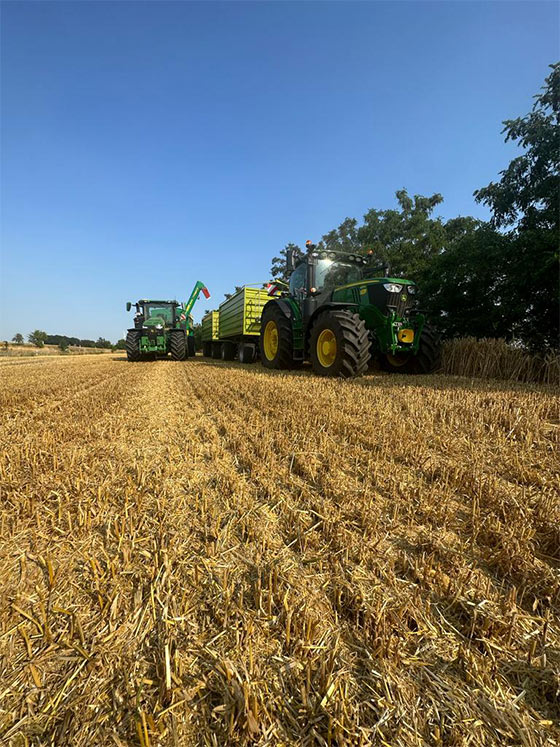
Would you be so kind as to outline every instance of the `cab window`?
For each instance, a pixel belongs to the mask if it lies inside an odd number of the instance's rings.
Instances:
[[[292,273],[289,282],[290,294],[300,299],[306,295],[307,271],[307,262],[301,262]]]

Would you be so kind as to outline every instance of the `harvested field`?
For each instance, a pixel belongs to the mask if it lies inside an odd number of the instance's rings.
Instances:
[[[442,376],[418,378],[375,374],[353,381],[323,381],[305,370],[291,375],[209,360],[129,364],[116,356],[0,361],[1,490],[0,609],[0,740],[7,745],[142,745],[557,745],[560,740],[560,532],[558,394],[550,387]]]

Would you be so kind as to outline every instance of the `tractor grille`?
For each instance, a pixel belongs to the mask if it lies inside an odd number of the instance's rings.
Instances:
[[[402,291],[399,293],[387,293],[387,300],[386,305],[391,308],[395,310],[398,316],[403,317],[406,311],[410,305],[410,300],[407,294],[403,294]],[[403,295],[406,295],[406,300],[403,300]]]
[[[378,308],[384,312],[395,311],[398,316],[404,317],[406,313],[413,305],[413,300],[404,288],[400,293],[388,293],[380,282],[379,284],[373,284],[368,286],[369,301]],[[403,301],[403,296],[407,297]]]

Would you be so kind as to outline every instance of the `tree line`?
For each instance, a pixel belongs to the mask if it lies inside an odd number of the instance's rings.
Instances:
[[[418,283],[420,305],[445,337],[497,337],[516,342],[533,351],[559,346],[559,293],[560,97],[560,63],[554,63],[531,111],[525,116],[503,121],[505,140],[514,142],[523,150],[500,174],[500,179],[474,192],[475,201],[489,207],[492,219],[483,221],[470,216],[459,216],[446,221],[434,216],[434,210],[444,201],[441,194],[410,196],[405,189],[396,192],[397,208],[382,210],[371,208],[360,221],[348,217],[336,228],[324,234],[318,245],[318,249],[350,252],[373,256],[370,273],[412,278]],[[271,276],[286,281],[285,262],[287,250],[303,253],[297,244],[288,244],[272,261]]]
[[[41,349],[45,345],[56,345],[62,350],[67,350],[69,346],[74,346],[103,349],[125,349],[125,339],[119,339],[115,345],[108,340],[100,336],[96,341],[87,339],[81,339],[64,335],[51,335],[41,330],[36,330],[28,334],[28,342]],[[23,334],[17,332],[12,339],[15,344],[22,345],[25,340]]]

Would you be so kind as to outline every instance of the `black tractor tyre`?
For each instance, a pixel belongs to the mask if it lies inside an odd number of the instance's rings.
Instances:
[[[222,360],[227,361],[233,361],[235,357],[236,351],[236,347],[235,343],[228,341],[222,343],[221,352],[221,356]]]
[[[439,333],[429,325],[424,325],[422,332],[418,352],[416,355],[411,355],[405,356],[399,355],[393,356],[389,354],[382,355],[380,361],[383,369],[390,372],[397,373],[421,375],[429,374],[434,372],[440,368],[441,364],[441,341]]]
[[[127,360],[134,362],[141,360],[140,343],[141,332],[138,330],[129,330],[127,333],[125,348],[126,347]]]
[[[239,349],[239,359],[241,363],[246,364],[252,364],[256,359],[256,345],[248,343],[242,343]]]
[[[221,356],[222,346],[221,342],[214,341],[213,343],[212,341],[211,355],[212,359],[217,359],[215,360],[221,359]]]
[[[188,357],[195,357],[196,355],[196,347],[194,335],[188,335],[187,338],[187,349]]]
[[[184,361],[187,357],[187,344],[185,330],[170,330],[170,350],[172,359],[178,361]]]
[[[334,311],[328,310],[319,315],[311,330],[309,346],[311,363],[315,373],[322,376],[349,378],[360,376],[367,371],[368,365],[371,357],[369,336],[365,323],[358,315],[347,310]],[[332,356],[332,362],[325,363]],[[326,346],[321,351],[318,346]]]
[[[259,341],[259,349],[261,362],[265,367],[273,369],[288,369],[296,367],[297,363],[294,359],[293,352],[293,335],[291,322],[277,304],[273,303],[266,306],[261,317],[261,327]],[[273,333],[276,340],[275,353],[266,343],[267,337]]]

